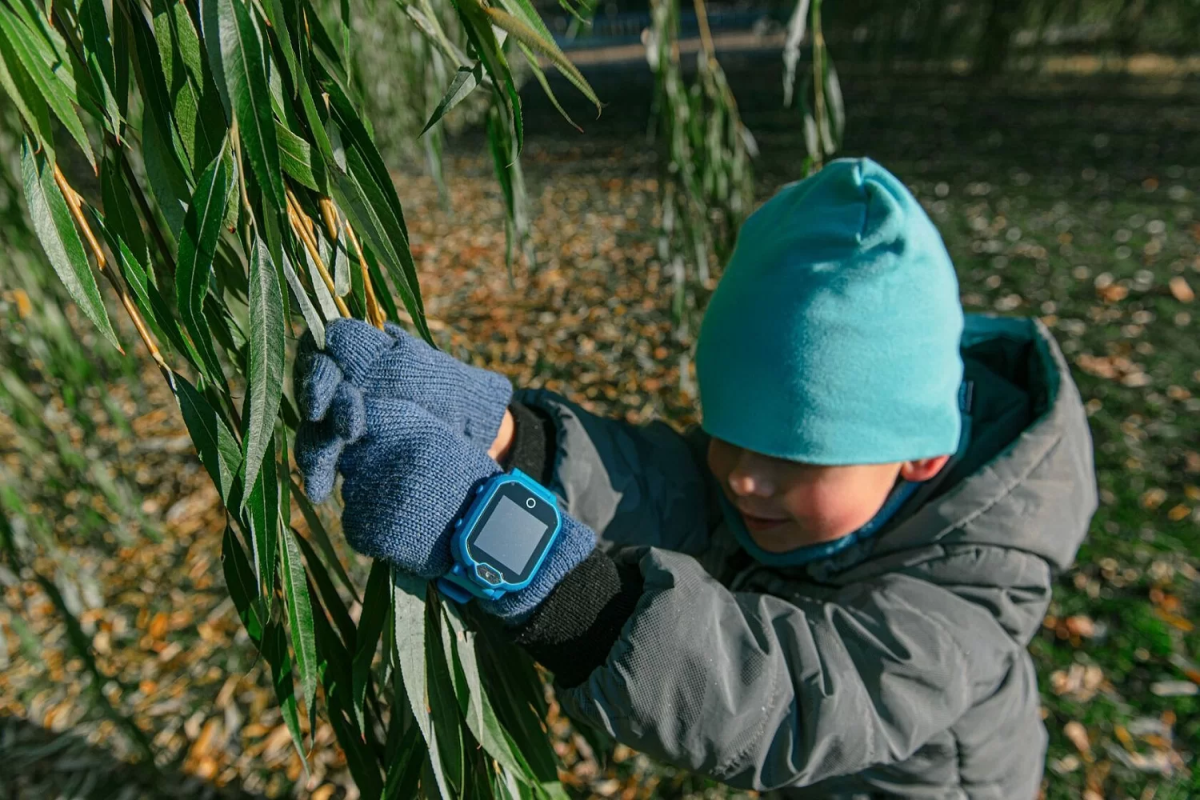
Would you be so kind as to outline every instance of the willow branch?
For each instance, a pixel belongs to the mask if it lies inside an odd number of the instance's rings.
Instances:
[[[118,275],[116,270],[109,269],[107,260],[99,243],[82,211],[82,198],[69,184],[57,164],[54,168],[54,176],[56,183],[61,191],[76,222],[83,232],[85,239],[95,258],[98,270],[109,280],[144,344],[174,392],[175,386],[173,374],[164,359],[145,322],[131,297],[122,277]]]
[[[319,252],[312,231],[313,224],[311,219],[303,212],[291,189],[287,189],[288,217],[294,232],[304,245],[315,264],[322,279],[325,283],[341,315],[346,318],[352,317],[348,307],[342,298],[336,292],[335,285]]]
[[[365,292],[368,321],[379,329],[383,329],[386,317],[376,297],[367,262],[361,245],[348,220],[345,224],[347,237],[354,248],[359,262]]]

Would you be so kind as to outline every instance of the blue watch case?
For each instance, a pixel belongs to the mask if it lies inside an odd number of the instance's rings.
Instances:
[[[510,473],[496,475],[476,489],[476,495],[465,515],[456,522],[451,544],[454,565],[450,572],[438,580],[438,588],[443,594],[459,603],[466,603],[473,597],[495,599],[529,586],[561,530],[561,517],[554,494],[520,470],[514,469]]]

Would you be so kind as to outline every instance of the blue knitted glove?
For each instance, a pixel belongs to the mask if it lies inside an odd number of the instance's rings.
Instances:
[[[496,462],[419,404],[390,397],[364,396],[355,389],[338,388],[326,419],[303,424],[296,437],[296,459],[304,474],[307,488],[315,482],[325,485],[329,454],[318,445],[329,429],[341,431],[347,443],[334,463],[343,475],[343,529],[350,545],[361,554],[388,560],[407,572],[429,580],[446,574],[452,568],[451,541],[454,521],[464,516],[477,486],[501,471]],[[530,586],[496,600],[479,601],[484,610],[511,624],[524,620],[575,565],[585,560],[595,547],[595,534],[586,526],[563,513],[563,528]],[[312,444],[318,443],[315,459]]]
[[[304,420],[316,422],[324,417],[343,378],[366,394],[407,400],[419,404],[447,423],[453,431],[486,450],[491,447],[512,395],[512,387],[507,378],[497,373],[467,365],[440,351],[396,325],[387,323],[384,332],[360,320],[340,319],[327,324],[325,352],[318,350],[310,332],[302,338],[296,361],[295,393]]]

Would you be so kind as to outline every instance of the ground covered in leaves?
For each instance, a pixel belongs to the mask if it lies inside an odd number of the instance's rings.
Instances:
[[[846,152],[874,156],[912,186],[942,231],[959,270],[967,310],[1039,316],[1053,329],[1072,363],[1092,420],[1102,503],[1076,569],[1063,576],[1041,634],[1034,642],[1051,740],[1046,798],[1184,798],[1200,790],[1196,759],[1200,730],[1200,637],[1193,628],[1200,611],[1200,328],[1194,296],[1200,281],[1200,90],[1176,78],[1020,78],[989,86],[943,76],[842,69],[848,116]],[[40,586],[1,572],[0,796],[33,797],[71,786],[113,787],[130,796],[277,796],[307,789],[320,799],[356,796],[329,729],[319,724],[312,780],[304,780],[266,678],[226,596],[219,560],[222,520],[215,493],[191,451],[182,423],[156,372],[145,372],[146,391],[97,386],[84,403],[117,403],[131,429],[80,429],[46,385],[39,396],[66,434],[139,492],[141,516],[98,546],[73,548],[79,571],[91,577],[92,596],[74,597],[110,702],[150,737],[163,772],[155,777],[125,764],[127,739],[91,702],[85,665],[69,653],[66,630]],[[595,409],[637,422],[661,415],[683,426],[697,419],[686,340],[673,338],[666,314],[670,290],[655,253],[655,160],[645,135],[651,88],[640,64],[597,68],[587,75],[609,108],[580,135],[561,123],[536,91],[528,92],[526,167],[534,220],[535,268],[519,265],[511,282],[505,270],[500,198],[479,134],[466,133],[451,144],[449,212],[440,206],[433,183],[415,171],[396,174],[436,335],[453,353],[507,373],[518,385],[554,388]],[[564,779],[578,797],[728,798],[741,796],[619,748],[603,764],[556,718]],[[761,198],[801,173],[800,119],[781,109],[776,56],[724,58],[744,115],[762,150],[757,169]],[[31,500],[54,528],[68,531],[86,513],[119,518],[96,496],[69,493]],[[10,425],[0,418],[0,456],[13,474],[37,480]]]

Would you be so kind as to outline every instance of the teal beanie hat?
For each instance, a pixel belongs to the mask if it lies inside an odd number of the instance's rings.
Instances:
[[[928,458],[956,452],[961,426],[958,397],[963,371],[960,350],[963,316],[954,268],[938,232],[913,195],[895,177],[870,159],[837,159],[808,179],[786,186],[743,223],[733,254],[705,313],[697,346],[696,363],[705,432],[735,445],[780,458],[822,465],[876,464]]]

